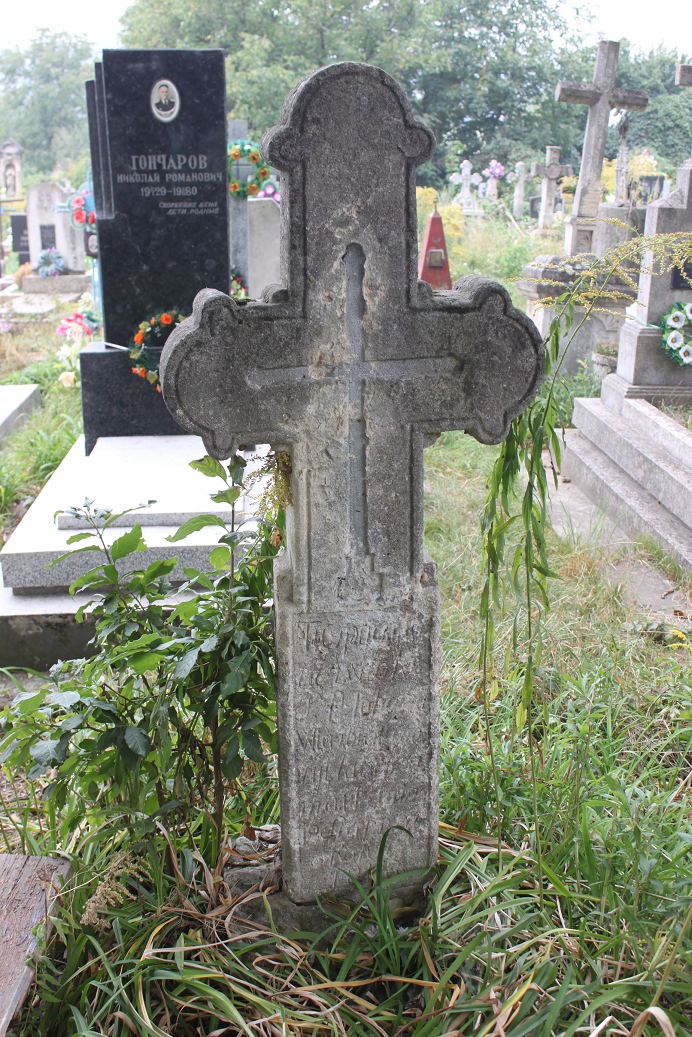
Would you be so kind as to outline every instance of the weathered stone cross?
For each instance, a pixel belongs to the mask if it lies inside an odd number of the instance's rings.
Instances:
[[[350,888],[345,872],[368,880],[385,830],[399,824],[412,833],[392,832],[385,860],[387,873],[433,864],[437,847],[439,598],[435,565],[423,548],[423,448],[445,429],[465,429],[484,443],[498,443],[541,385],[544,358],[536,326],[513,307],[503,287],[476,277],[463,278],[452,292],[436,292],[417,280],[415,167],[431,157],[435,144],[432,130],[414,119],[404,92],[386,73],[371,66],[347,63],[328,66],[302,80],[286,99],[280,124],[263,137],[261,152],[282,174],[282,285],[265,288],[264,301],[240,307],[220,293],[206,289],[196,297],[193,315],[170,337],[160,366],[164,399],[181,426],[202,437],[211,455],[226,459],[242,442],[263,442],[291,451],[293,507],[289,508],[286,549],[275,565],[276,640],[279,682],[277,703],[284,887],[294,902],[311,902],[317,893]]]
[[[643,112],[649,102],[646,92],[615,88],[619,51],[619,42],[601,41],[598,46],[596,63],[592,85],[562,81],[557,84],[555,101],[588,105],[589,109],[579,179],[573,203],[572,216],[566,220],[565,254],[570,256],[593,251],[601,187],[600,183],[610,112],[614,108]]]
[[[551,227],[554,220],[555,198],[557,181],[560,177],[573,175],[573,167],[568,164],[560,164],[560,148],[555,146],[547,146],[545,163],[531,163],[531,177],[542,176],[542,184],[541,205],[539,213],[538,230],[547,229]]]

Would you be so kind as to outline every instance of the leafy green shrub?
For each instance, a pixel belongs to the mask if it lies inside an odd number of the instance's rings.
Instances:
[[[103,817],[124,814],[132,835],[152,833],[156,817],[213,801],[218,833],[222,829],[225,785],[239,776],[244,759],[264,763],[263,743],[275,752],[274,656],[271,620],[272,564],[282,538],[279,531],[263,520],[255,532],[235,528],[235,504],[240,492],[245,459],[236,456],[226,469],[217,461],[207,456],[191,465],[209,477],[221,477],[226,487],[211,498],[233,509],[230,530],[219,515],[199,515],[187,521],[170,539],[175,542],[206,526],[222,526],[219,546],[210,553],[211,572],[185,569],[186,582],[178,589],[179,605],[166,604],[172,590],[168,577],[177,559],[157,560],[145,568],[124,570],[123,561],[146,549],[139,523],[108,546],[105,533],[121,515],[93,507],[90,501],[70,512],[90,528],[69,537],[68,544],[80,544],[79,551],[100,551],[103,560],[73,584],[70,591],[85,590],[100,595],[92,610],[96,621],[95,654],[91,659],[57,664],[51,672],[52,686],[22,694],[5,711],[0,761],[16,769],[27,767],[31,782],[49,773],[50,783],[45,793],[59,812],[68,805],[61,822],[63,838],[83,820],[85,807],[97,807]],[[87,606],[81,606],[76,617],[81,621]]]

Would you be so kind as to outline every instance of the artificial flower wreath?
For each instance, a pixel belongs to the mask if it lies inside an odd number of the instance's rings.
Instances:
[[[149,347],[162,347],[175,327],[187,317],[177,309],[171,309],[158,312],[139,324],[131,343],[130,357],[137,363],[132,368],[132,372],[140,377],[144,378],[160,392],[159,375],[158,367],[160,359],[149,352]]]
[[[229,181],[229,192],[233,197],[240,198],[263,196],[265,187],[269,184],[271,176],[271,169],[261,156],[258,145],[245,139],[229,144],[228,153]],[[249,178],[244,179],[238,164],[241,160],[248,161],[254,166],[254,174]],[[275,188],[272,194],[276,192],[276,185],[271,185]]]
[[[662,337],[661,345],[667,356],[677,364],[681,366],[692,364],[692,303],[676,303],[661,321]]]

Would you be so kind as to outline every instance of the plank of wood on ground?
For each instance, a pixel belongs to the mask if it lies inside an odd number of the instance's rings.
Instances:
[[[0,1037],[4,1036],[9,1025],[23,1003],[33,981],[34,971],[27,963],[27,959],[35,956],[37,948],[36,938],[32,930],[43,920],[46,924],[46,934],[50,929],[50,916],[55,913],[59,892],[72,873],[72,868],[69,862],[57,858],[0,854]]]

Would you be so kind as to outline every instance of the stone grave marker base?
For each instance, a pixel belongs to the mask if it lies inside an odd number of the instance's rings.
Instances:
[[[632,387],[617,375],[609,375],[603,381],[601,399],[576,399],[573,418],[575,429],[565,430],[566,446],[563,455],[563,474],[572,480],[595,504],[605,504],[610,515],[629,532],[647,535],[684,567],[692,570],[692,435],[677,422],[661,412],[647,400],[630,394]]]
[[[6,385],[0,386],[0,441],[4,440],[10,432],[21,426],[31,413],[41,406],[41,395],[39,386],[35,384],[25,384],[21,385]]]
[[[91,455],[84,454],[84,437],[80,437],[24,516],[0,553],[4,589],[0,590],[0,665],[27,665],[42,669],[62,658],[81,657],[94,626],[81,627],[73,618],[79,603],[70,597],[67,590],[76,577],[96,565],[95,553],[77,554],[49,570],[44,567],[70,549],[66,540],[85,525],[63,513],[69,507],[82,504],[87,497],[97,505],[121,510],[155,499],[152,506],[122,517],[105,534],[110,543],[139,521],[148,550],[119,564],[125,568],[144,567],[159,558],[178,557],[178,564],[169,576],[173,584],[184,581],[184,566],[207,570],[210,550],[217,545],[222,529],[211,526],[174,545],[165,539],[192,515],[214,513],[230,523],[230,508],[209,501],[209,494],[223,487],[220,481],[209,479],[189,468],[189,462],[207,454],[202,440],[191,435],[150,437],[115,437],[99,439]],[[236,524],[250,519],[250,504],[241,496],[236,511]],[[262,464],[259,453],[250,459],[249,470]]]
[[[42,277],[38,275],[28,275],[22,279],[22,292],[27,293],[79,293],[90,292],[92,288],[92,279],[91,274],[81,274],[77,273],[51,277]]]

